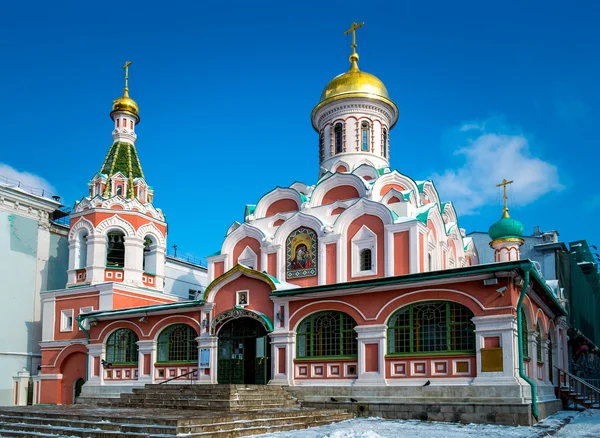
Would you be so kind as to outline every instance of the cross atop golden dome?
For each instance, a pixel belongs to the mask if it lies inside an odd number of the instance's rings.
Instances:
[[[128,88],[128,72],[131,62],[127,60],[123,68],[125,71],[125,84],[123,96],[118,98],[113,101],[111,116],[115,112],[125,112],[129,113],[134,116],[139,123],[139,108],[137,103],[133,99],[129,97]]]
[[[349,58],[350,64],[350,69],[346,72],[337,76],[326,85],[321,95],[319,103],[313,110],[313,114],[327,102],[349,97],[365,97],[379,100],[389,104],[398,115],[397,107],[389,97],[388,91],[382,81],[375,76],[369,73],[360,70],[358,66],[359,55],[356,50],[356,30],[364,25],[364,22],[357,23],[353,22],[350,28],[344,34],[352,33],[352,51]]]

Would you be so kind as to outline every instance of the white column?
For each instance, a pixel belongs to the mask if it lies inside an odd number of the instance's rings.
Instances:
[[[13,401],[15,405],[20,406],[26,406],[27,404],[28,387],[30,380],[30,373],[23,367],[22,371],[19,371],[16,376],[13,376],[14,384],[13,390],[15,392],[13,396]]]
[[[387,326],[383,324],[367,325],[356,326],[355,329],[358,335],[358,377],[355,385],[363,385],[367,386],[382,385],[386,385],[385,378],[385,354],[387,334]],[[377,350],[376,355],[377,369],[373,365],[373,358],[368,357],[367,350],[371,350],[371,355],[376,347]],[[369,362],[372,366],[369,370]]]
[[[197,383],[202,384],[216,384],[217,382],[218,336],[211,336],[209,333],[205,333],[197,338],[199,353],[199,361],[201,360],[201,349],[209,349],[209,374],[204,373],[206,368],[199,368]]]
[[[268,383],[275,385],[292,385],[294,377],[294,366],[293,362],[295,357],[295,334],[293,331],[282,330],[269,333],[271,340],[271,356],[272,378]],[[283,358],[284,364],[280,363]],[[283,350],[283,354],[279,353]]]
[[[104,283],[104,273],[106,265],[106,235],[93,235],[87,237],[88,246],[86,268],[86,279],[89,283],[93,284]]]
[[[550,366],[548,358],[549,356],[549,346],[551,342],[548,338],[545,337],[543,341],[542,350],[542,352],[544,360],[544,381],[548,384],[550,384],[550,373],[553,371],[548,367]]]
[[[165,248],[161,246],[157,246],[155,250],[156,252],[155,256],[156,258],[156,268],[154,284],[156,289],[160,291],[164,291],[164,280],[165,258]]]
[[[99,386],[104,384],[104,377],[103,368],[100,361],[105,357],[105,352],[104,343],[98,344],[88,344],[87,347],[88,354],[87,358],[88,364],[88,379],[85,385],[92,386]],[[95,372],[95,363],[100,363],[98,367],[98,372],[96,376]]]
[[[127,236],[124,241],[125,251],[124,274],[124,278],[123,282],[127,284],[140,287],[144,287],[142,279],[143,269],[142,271],[143,261],[143,239],[132,236],[131,237]]]
[[[521,383],[518,372],[518,335],[516,319],[514,316],[510,315],[497,315],[477,317],[472,318],[472,321],[475,325],[476,351],[476,377],[473,381],[473,385],[508,385],[517,383]],[[500,337],[500,346],[502,349],[502,358],[503,370],[495,372],[482,372],[481,348],[484,348],[484,337]]]
[[[137,342],[138,348],[138,382],[141,384],[146,384],[153,383],[155,375],[155,366],[157,351],[157,344],[155,340],[141,340]],[[145,355],[150,355],[149,359],[150,363],[148,373],[144,373],[145,365]]]
[[[67,276],[67,287],[72,286],[76,284],[76,272],[77,256],[79,248],[79,239],[75,239],[69,243],[69,255]]]

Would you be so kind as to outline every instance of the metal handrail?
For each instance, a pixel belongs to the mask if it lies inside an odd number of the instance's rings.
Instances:
[[[557,369],[559,374],[559,385],[563,385],[573,391],[577,396],[589,401],[592,404],[600,404],[600,389],[590,384],[584,380],[568,372],[561,369],[558,366],[554,365],[552,366]],[[568,379],[572,380],[570,383]]]
[[[193,370],[191,371],[169,379],[159,383],[159,385],[162,384],[164,384],[177,379],[181,377],[184,377],[195,372],[197,372],[197,370]]]

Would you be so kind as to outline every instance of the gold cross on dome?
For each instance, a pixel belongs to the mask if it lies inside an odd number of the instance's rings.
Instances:
[[[348,30],[344,32],[344,36],[345,35],[352,33],[352,54],[356,53],[356,47],[357,47],[355,34],[356,36],[356,30],[364,25],[364,21],[359,23],[353,22],[351,26]]]
[[[504,212],[503,217],[508,217],[507,196],[507,185],[511,184],[515,181],[511,180],[509,181],[505,179],[503,179],[501,183],[496,185],[498,187],[503,187]]]
[[[129,66],[133,63],[130,61],[126,61],[125,65],[121,68],[125,69],[125,88],[127,91],[128,87],[128,72]]]

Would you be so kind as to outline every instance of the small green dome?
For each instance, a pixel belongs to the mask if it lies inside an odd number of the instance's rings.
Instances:
[[[509,217],[506,213],[500,220],[496,222],[489,228],[488,233],[493,242],[494,241],[499,239],[510,238],[521,238],[523,234],[524,228],[522,223]]]

